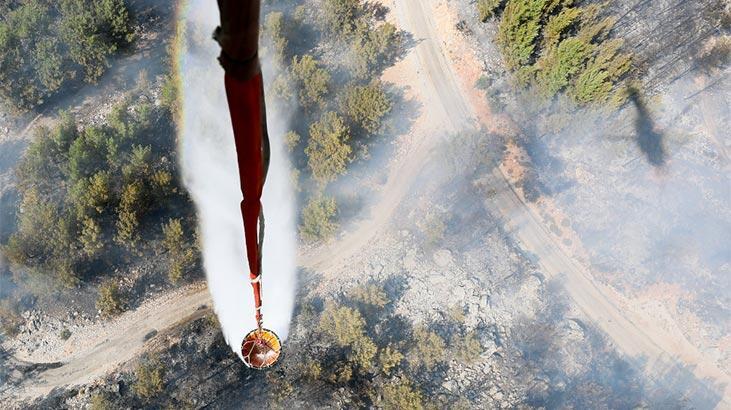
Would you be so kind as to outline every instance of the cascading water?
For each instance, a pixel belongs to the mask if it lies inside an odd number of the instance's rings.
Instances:
[[[218,9],[210,1],[194,0],[183,6],[180,15],[184,29],[179,50],[179,62],[183,101],[180,135],[181,165],[184,182],[196,205],[199,219],[204,267],[215,310],[227,342],[240,357],[240,347],[244,336],[255,327],[253,298],[247,270],[242,219],[239,205],[242,198],[239,183],[234,143],[224,87],[223,72],[216,59],[220,50],[210,35],[219,22]],[[293,306],[296,282],[296,247],[295,196],[291,185],[290,170],[282,139],[287,122],[274,104],[267,102],[268,129],[271,142],[271,161],[262,200],[266,222],[262,268],[264,325],[278,334],[282,339],[286,339]],[[264,62],[265,81],[271,78]]]

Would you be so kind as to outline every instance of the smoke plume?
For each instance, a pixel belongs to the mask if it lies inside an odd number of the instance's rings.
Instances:
[[[215,309],[227,343],[240,355],[241,342],[246,333],[255,328],[253,294],[248,278],[242,219],[239,206],[242,196],[239,185],[235,150],[230,118],[224,89],[223,72],[216,59],[220,49],[210,36],[218,21],[218,11],[208,2],[192,0],[182,14],[185,21],[184,45],[180,56],[183,93],[183,119],[181,141],[181,159],[184,182],[198,209],[204,266]],[[271,162],[263,197],[266,231],[263,252],[263,310],[265,326],[273,330],[282,338],[286,338],[294,301],[296,266],[295,262],[296,246],[294,207],[295,197],[290,185],[290,168],[284,153],[282,137],[286,123],[273,105],[268,103],[268,122],[272,153]],[[272,78],[265,70],[265,81]]]

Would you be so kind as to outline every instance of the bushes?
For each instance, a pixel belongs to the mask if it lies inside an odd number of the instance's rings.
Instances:
[[[325,105],[324,96],[328,91],[331,78],[330,75],[315,58],[308,54],[298,58],[296,55],[292,60],[291,69],[291,73],[293,78],[300,89],[299,96],[299,101],[302,106],[306,108],[310,108]]]
[[[480,21],[485,22],[494,15],[496,11],[502,2],[502,0],[477,0],[477,8],[478,14]]]
[[[379,407],[381,407],[385,410],[419,410],[424,408],[422,396],[420,392],[414,390],[408,381],[401,380],[397,382],[385,385],[382,391],[382,396]]]
[[[179,215],[191,214],[189,202],[173,176],[177,162],[165,160],[170,153],[164,151],[165,136],[172,138],[172,134],[160,136],[160,119],[169,119],[169,112],[162,108],[151,111],[150,106],[140,105],[131,109],[126,101],[115,107],[102,125],[88,127],[80,132],[71,116],[61,113],[57,127],[51,130],[40,129],[21,160],[17,171],[18,183],[21,198],[16,232],[12,233],[4,248],[13,267],[25,266],[30,275],[52,274],[54,284],[76,287],[83,273],[94,271],[94,264],[101,259],[115,263],[122,256],[141,254],[150,241],[141,241],[147,225],[159,227],[162,219],[174,211]],[[179,270],[185,270],[193,258],[189,250],[175,255]],[[152,149],[151,138],[155,138],[157,149]]]
[[[611,17],[601,18],[602,6],[594,4],[582,7],[571,7],[573,1],[529,0],[507,0],[500,18],[497,40],[503,54],[506,65],[514,74],[514,82],[518,87],[535,86],[544,97],[551,98],[561,92],[566,92],[578,104],[619,104],[627,97],[621,82],[631,67],[631,55],[621,52],[622,40],[607,40],[608,34],[616,21]],[[497,10],[500,6],[486,0],[484,7],[478,3],[478,7],[488,10]]]
[[[376,82],[363,86],[352,86],[346,90],[344,100],[342,104],[342,109],[344,113],[351,121],[359,126],[368,133],[372,134],[376,132],[381,128],[383,119],[391,111],[391,102],[383,89],[381,84]]]
[[[424,328],[420,327],[415,329],[413,335],[413,346],[409,352],[407,359],[412,367],[415,368],[422,366],[428,371],[435,365],[443,360],[446,347],[444,340],[439,335]]]
[[[333,343],[338,346],[342,347],[350,345],[363,336],[364,332],[365,321],[357,310],[348,307],[335,305],[334,303],[328,303],[319,320],[319,331],[323,334]]]
[[[137,377],[137,381],[132,385],[135,394],[144,400],[151,399],[164,391],[164,366],[157,358],[147,359],[147,360],[136,367],[135,373]]]
[[[124,309],[122,296],[118,286],[113,279],[108,279],[99,286],[99,295],[96,302],[97,309],[100,310],[102,315],[109,317],[121,313]]]
[[[321,116],[320,120],[312,124],[309,129],[309,142],[305,152],[308,157],[308,164],[313,176],[318,182],[325,184],[332,181],[345,172],[347,166],[352,160],[351,155],[352,149],[348,144],[351,138],[350,131],[340,116],[336,112],[328,111]]]
[[[300,227],[300,234],[306,241],[328,240],[333,236],[338,226],[334,221],[337,210],[335,199],[319,196],[314,196],[309,202],[302,212],[302,223]]]
[[[64,85],[83,75],[86,82],[95,82],[108,67],[108,59],[118,50],[128,45],[133,40],[133,26],[124,0],[65,0],[58,2],[49,2],[42,0],[31,0],[11,5],[8,13],[0,17],[0,96],[16,108],[22,110],[33,108],[63,89]]]
[[[358,13],[362,12],[359,0],[323,0],[320,20],[320,24],[323,30],[333,35],[341,35],[350,33],[354,26],[355,19]]]
[[[191,266],[195,260],[195,254],[192,248],[186,244],[185,237],[181,220],[176,218],[171,218],[168,223],[163,225],[163,244],[164,248],[167,252],[168,258],[168,277],[171,282],[176,283],[181,280],[185,273]]]
[[[66,328],[64,328],[60,333],[59,335],[60,339],[64,340],[68,340],[71,336],[72,334],[70,330]]]
[[[400,364],[404,357],[402,353],[396,349],[391,346],[388,346],[380,351],[378,358],[378,362],[381,372],[386,375],[389,375],[393,369],[397,367]]]

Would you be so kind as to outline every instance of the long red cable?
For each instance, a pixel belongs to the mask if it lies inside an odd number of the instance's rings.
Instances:
[[[244,227],[247,258],[254,295],[257,325],[261,327],[262,318],[261,309],[262,304],[260,274],[260,246],[258,232],[258,221],[262,211],[261,198],[266,174],[263,143],[265,139],[266,127],[262,77],[260,73],[244,82],[229,75],[225,75],[225,86],[234,135],[238,164],[241,189],[243,194],[241,209]]]

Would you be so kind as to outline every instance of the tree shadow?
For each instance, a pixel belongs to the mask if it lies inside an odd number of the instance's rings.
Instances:
[[[661,132],[657,131],[657,127],[650,115],[645,104],[640,97],[638,89],[632,88],[629,92],[629,102],[634,105],[637,113],[634,123],[635,130],[637,135],[637,143],[641,151],[645,156],[650,165],[657,167],[661,167],[666,163],[667,155],[663,142],[664,136]]]

